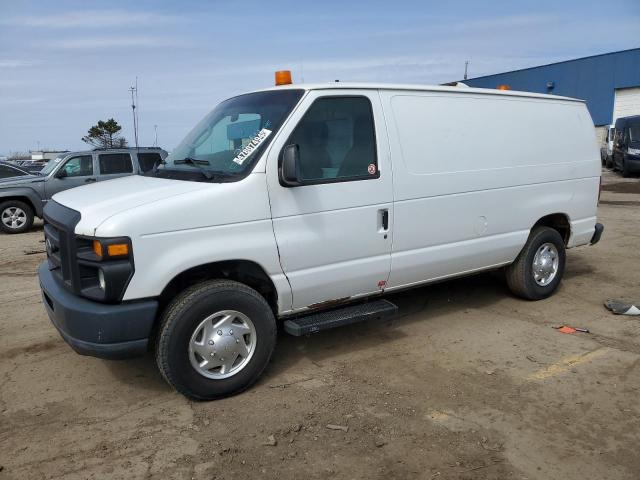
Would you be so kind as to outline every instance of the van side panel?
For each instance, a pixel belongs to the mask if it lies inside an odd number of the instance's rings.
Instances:
[[[383,106],[388,125],[394,176],[394,208],[392,266],[388,288],[395,288],[511,263],[524,245],[532,227],[539,218],[552,213],[563,213],[569,217],[572,227],[570,246],[588,243],[594,231],[600,171],[599,151],[593,134],[593,125],[585,106],[580,102],[463,93],[382,91]]]

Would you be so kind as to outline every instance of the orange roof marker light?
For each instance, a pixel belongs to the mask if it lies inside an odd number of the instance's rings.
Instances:
[[[285,85],[289,85],[293,83],[292,80],[291,71],[287,70],[281,70],[275,72],[275,85],[278,86]]]
[[[502,91],[510,90],[510,89],[509,85],[503,84],[502,84],[497,87],[498,90],[504,90]]]

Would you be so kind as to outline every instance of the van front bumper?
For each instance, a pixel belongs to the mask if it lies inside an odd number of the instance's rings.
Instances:
[[[630,170],[634,172],[640,171],[640,155],[625,154],[625,162]]]
[[[147,350],[149,339],[158,308],[158,301],[150,300],[112,304],[103,304],[82,298],[68,291],[50,271],[46,261],[39,266],[38,272],[44,305],[50,319],[64,340],[79,354],[111,359],[127,358],[144,354]]]

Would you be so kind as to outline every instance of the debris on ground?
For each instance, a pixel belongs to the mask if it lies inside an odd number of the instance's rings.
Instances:
[[[34,249],[30,250],[23,250],[23,254],[26,255],[32,255],[46,253],[46,250],[40,249]]]
[[[274,435],[270,435],[266,438],[268,439],[262,444],[265,446],[275,446],[277,445],[277,441]]]
[[[561,326],[554,326],[553,328],[557,329],[559,332],[567,334],[571,334],[579,332],[580,333],[590,333],[590,332],[587,328],[574,327],[563,325],[559,325]]]
[[[609,299],[604,302],[605,307],[613,313],[615,314],[636,316],[640,315],[640,307],[635,305],[640,305],[640,302],[631,303],[616,299]]]
[[[325,427],[328,429],[333,430],[340,430],[346,432],[348,432],[348,426],[347,426],[329,424]]]

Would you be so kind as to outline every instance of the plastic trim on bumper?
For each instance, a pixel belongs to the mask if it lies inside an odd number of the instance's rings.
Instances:
[[[70,292],[60,284],[48,268],[48,264],[45,262],[40,265],[38,271],[44,304],[51,321],[65,341],[79,354],[112,359],[125,358],[144,354],[147,350],[148,341],[158,308],[158,301],[152,300],[114,304],[104,304],[85,299]]]
[[[593,245],[599,242],[601,238],[604,228],[603,224],[599,223],[596,223],[595,228],[595,230],[592,238],[589,245]]]

